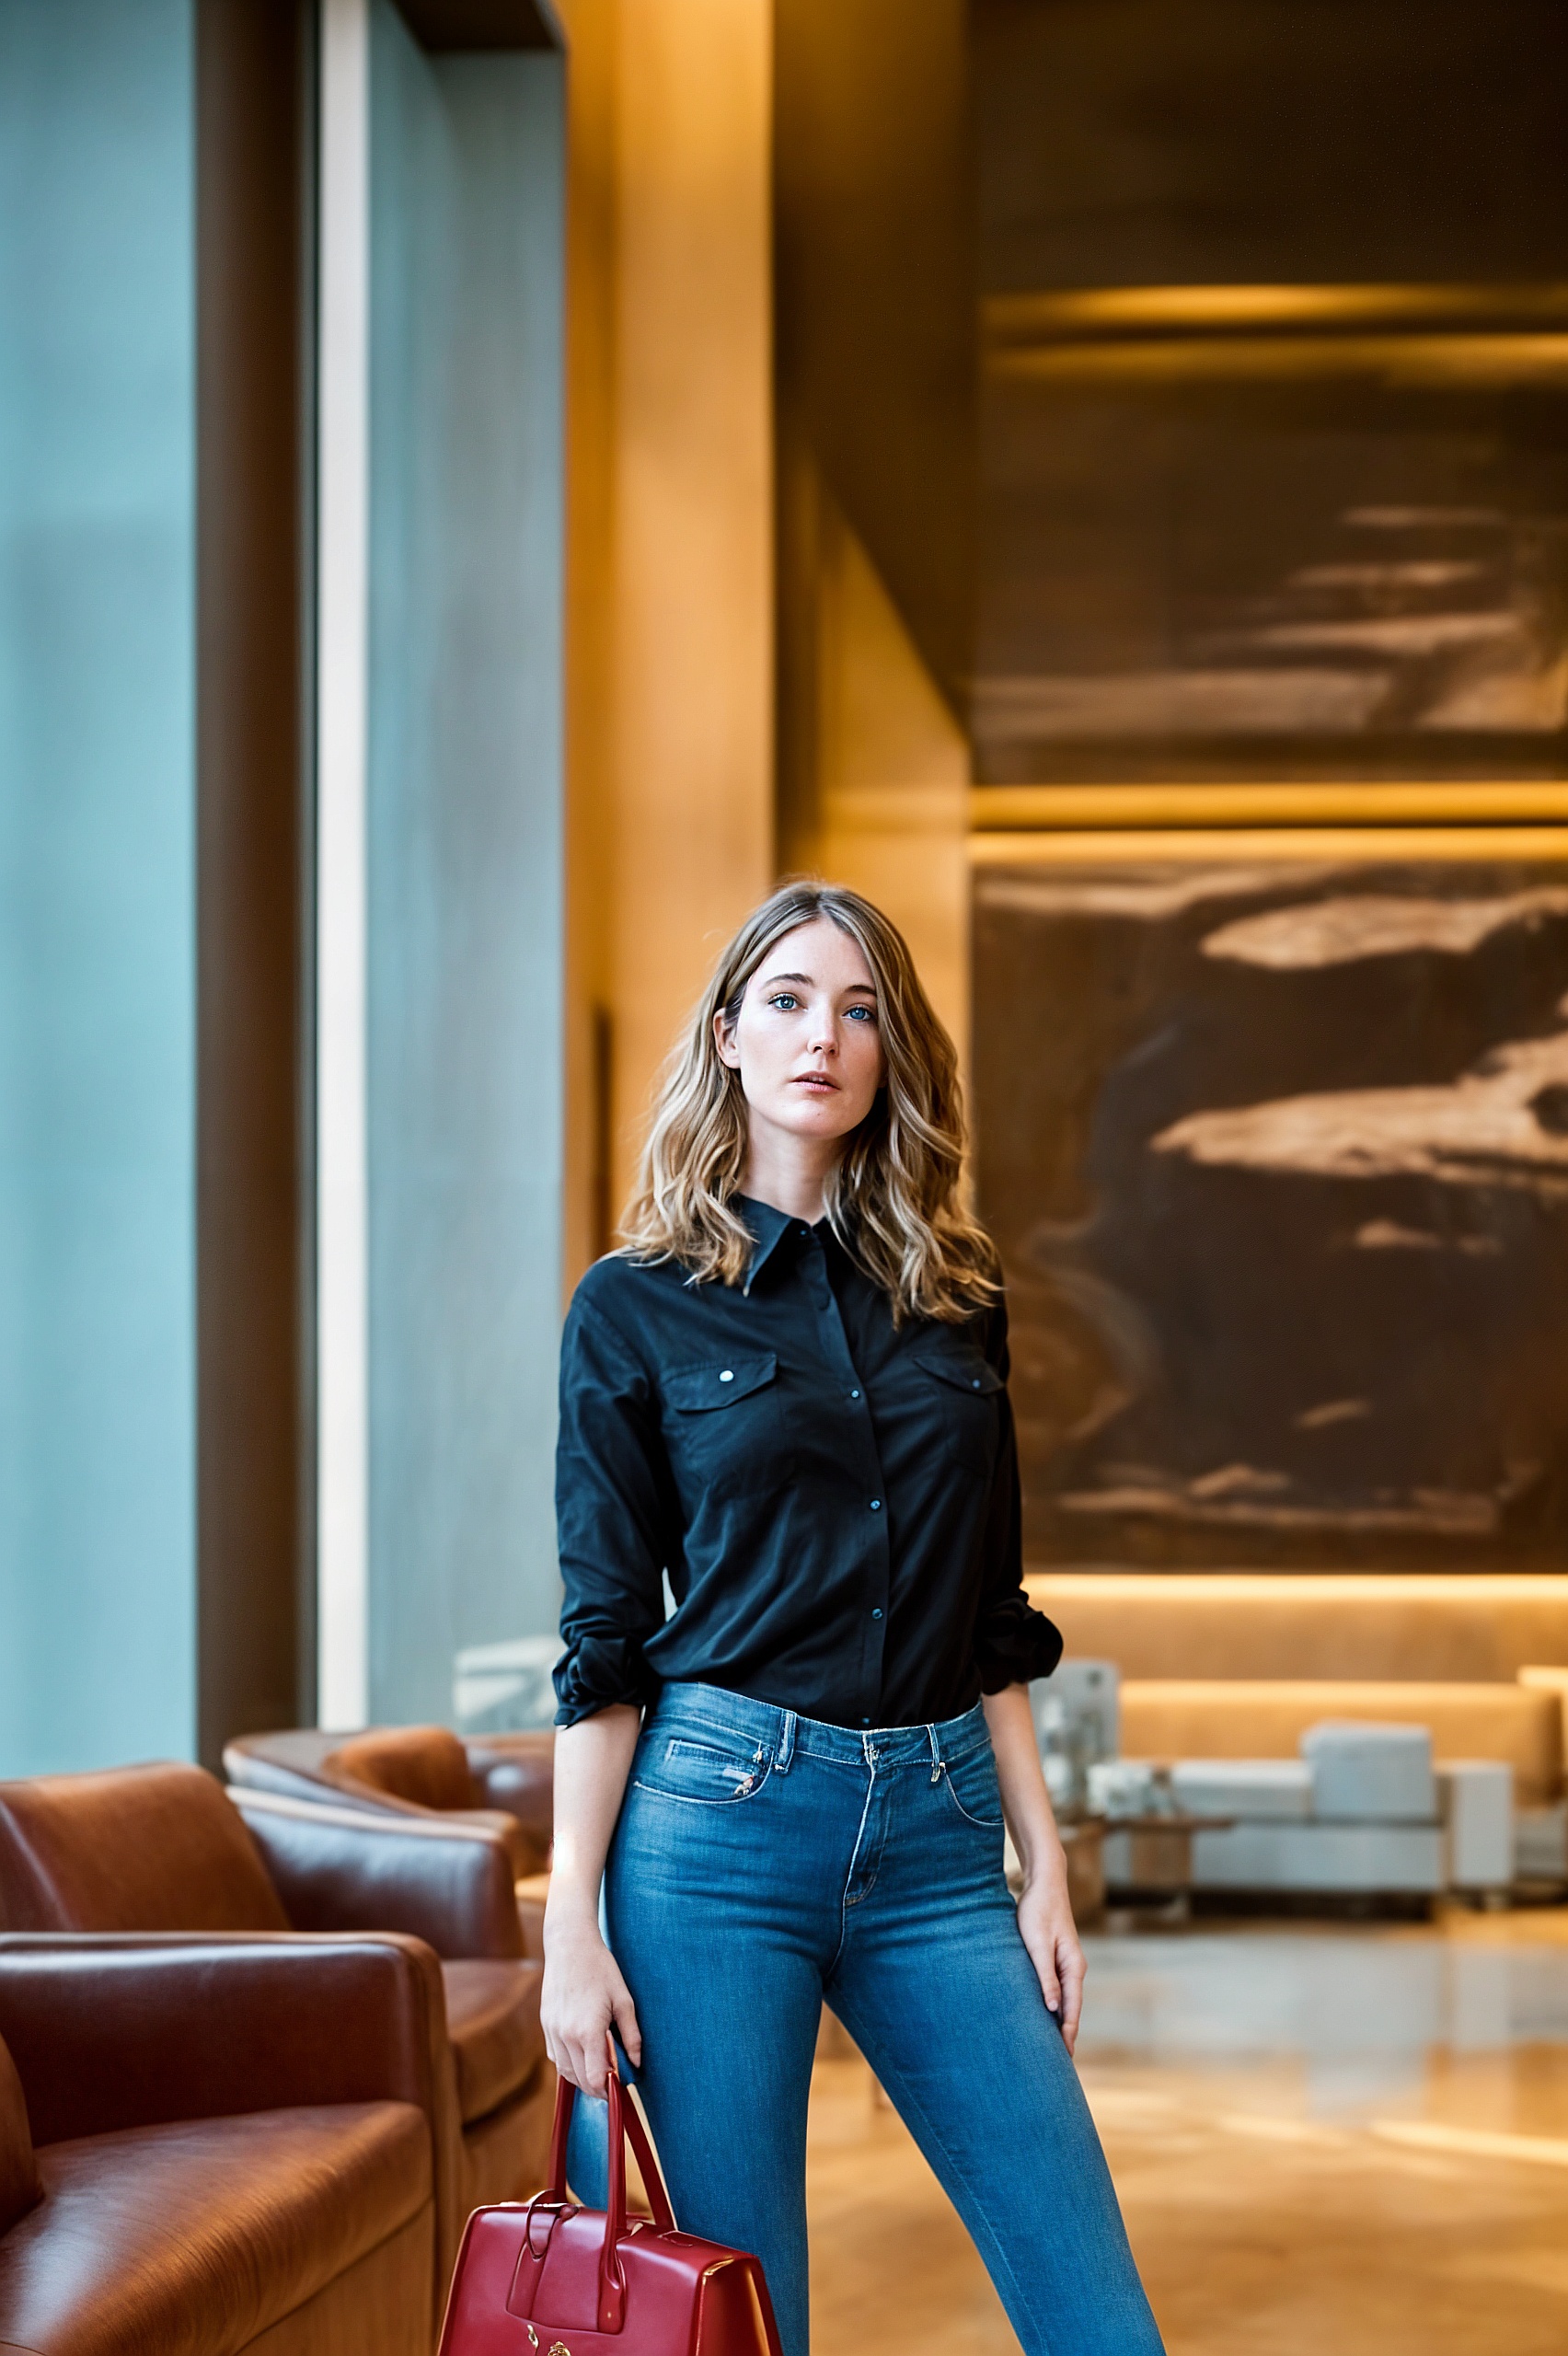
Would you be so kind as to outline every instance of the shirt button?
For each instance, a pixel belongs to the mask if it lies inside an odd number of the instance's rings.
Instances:
[[[726,1369],[720,1373],[719,1380],[721,1383],[728,1383],[732,1381],[734,1378],[732,1369]]]
[[[870,1722],[869,1716],[863,1715],[859,1719],[862,1727],[869,1727]]]
[[[871,1611],[871,1616],[874,1621],[882,1621],[883,1617],[883,1612],[881,1607],[874,1607]]]
[[[870,1503],[870,1509],[873,1512],[881,1511],[882,1502],[879,1498],[873,1498]]]
[[[862,1395],[859,1389],[853,1389],[848,1395],[852,1401],[859,1401]]]
[[[981,1387],[980,1380],[976,1378],[972,1380],[972,1389],[978,1391]],[[727,1376],[721,1379],[729,1379]]]

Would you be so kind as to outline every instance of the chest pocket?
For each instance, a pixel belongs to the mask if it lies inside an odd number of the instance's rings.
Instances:
[[[786,1449],[774,1352],[736,1355],[668,1371],[663,1379],[667,1442],[677,1474],[716,1496],[772,1489],[786,1484],[793,1472],[793,1456]]]
[[[940,1421],[944,1444],[951,1458],[965,1469],[988,1478],[995,1467],[999,1420],[998,1395],[1004,1388],[1002,1378],[978,1349],[951,1345],[932,1345],[916,1354],[917,1363],[933,1381],[933,1410]]]

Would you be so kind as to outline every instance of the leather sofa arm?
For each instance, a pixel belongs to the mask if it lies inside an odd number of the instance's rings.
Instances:
[[[389,1930],[418,1937],[444,1958],[518,1958],[524,1953],[509,1845],[499,1829],[470,1814],[458,1823],[425,1817],[375,1816],[244,1788],[228,1795],[254,1838],[292,1925],[301,1931]]]
[[[469,1738],[466,1746],[470,1769],[484,1806],[505,1810],[515,1821],[528,1854],[519,1861],[519,1874],[528,1875],[544,1869],[548,1865],[553,1831],[553,1733],[537,1732],[522,1735]]]
[[[417,1941],[391,1936],[326,1939],[236,1933],[0,1935],[0,2031],[24,2085],[35,2143],[138,2126],[265,2109],[390,2099],[413,2103],[427,2115],[439,2158],[456,2131],[455,2085],[439,1965]]]

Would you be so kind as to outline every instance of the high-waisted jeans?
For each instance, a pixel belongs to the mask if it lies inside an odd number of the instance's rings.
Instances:
[[[669,1685],[640,1738],[605,1874],[606,1935],[634,1998],[643,2043],[638,2082],[681,2226],[762,2258],[787,2356],[807,2356],[809,2342],[805,2166],[808,2088],[824,1997],[900,2112],[974,2237],[1027,2356],[1157,2356],[1161,2348],[1080,2085],[1021,1940],[1004,1877],[1002,1813],[996,1766],[982,1710],[933,1726],[854,1733],[701,1684]],[[604,2106],[579,2102],[569,2167],[574,2190],[593,2206],[604,2203]]]

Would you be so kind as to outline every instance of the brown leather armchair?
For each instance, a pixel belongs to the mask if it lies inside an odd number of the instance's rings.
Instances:
[[[512,1854],[525,1952],[537,1960],[543,1954],[542,1924],[552,1831],[554,1734],[548,1730],[462,1740],[442,1726],[375,1728],[351,1737],[301,1728],[237,1738],[225,1748],[223,1763],[231,1785],[363,1812],[482,1824],[501,1831]]]
[[[223,1766],[232,1784],[374,1811],[449,1816],[475,1811],[505,1818],[519,1877],[538,1873],[548,1865],[551,1835],[554,1733],[543,1731],[463,1740],[444,1727],[379,1728],[347,1736],[301,1728],[237,1738],[225,1747]]]
[[[440,2073],[453,2132],[436,2140],[437,2292],[443,2292],[463,2221],[476,2204],[525,2195],[544,2180],[555,2085],[537,2018],[541,1968],[524,1958],[508,1851],[484,1825],[388,1816],[377,1819],[260,1792],[226,1793],[197,1767],[167,1765],[0,1785],[0,1929],[40,1933],[395,1933],[422,1943],[440,1998]]]
[[[427,2356],[435,2297],[435,2146],[454,2131],[434,1958],[411,1940],[209,1937],[0,1938],[0,2346],[40,2356],[236,2356],[249,2349],[272,2356]]]

